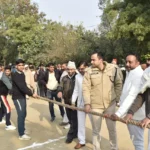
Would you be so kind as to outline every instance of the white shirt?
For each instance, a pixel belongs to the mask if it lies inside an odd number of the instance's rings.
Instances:
[[[84,106],[84,102],[83,98],[82,89],[83,75],[81,75],[80,73],[76,75],[75,80],[75,84],[74,91],[72,97],[72,103],[74,104],[76,101],[77,99],[77,106],[79,107],[83,107]]]
[[[148,87],[149,89],[150,87],[150,67],[149,67],[146,69],[145,70],[143,74],[143,86],[141,88],[141,93],[144,93]]]
[[[1,70],[0,75],[0,80],[2,78],[3,72]]]
[[[50,90],[56,90],[58,85],[58,81],[56,80],[55,73],[49,73],[48,83],[47,84],[47,88]]]
[[[122,93],[120,99],[120,106],[117,112],[116,111],[116,115],[119,117],[121,117],[125,116],[125,115],[135,100],[137,96],[140,91],[140,89],[142,86],[142,79],[143,71],[141,67],[142,66],[140,66],[136,67],[133,71],[132,69],[128,74],[126,78],[125,83],[123,87]],[[145,102],[142,107],[134,114],[133,119],[137,120],[141,120],[145,118]]]

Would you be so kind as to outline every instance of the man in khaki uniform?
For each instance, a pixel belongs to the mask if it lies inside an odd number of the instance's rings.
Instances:
[[[85,107],[85,111],[88,113],[90,110],[101,113],[111,114],[115,113],[116,103],[119,101],[121,93],[122,87],[122,80],[120,76],[116,66],[112,64],[110,64],[104,61],[103,60],[102,54],[98,52],[94,52],[91,56],[91,62],[92,66],[89,68],[85,74],[83,82],[83,92]],[[100,135],[101,124],[102,122],[102,117],[92,115],[91,119],[92,123],[93,133],[93,144],[94,150],[101,150],[100,145],[101,138]],[[111,150],[118,150],[117,140],[116,129],[116,123],[106,118],[106,122],[109,133],[110,142]]]

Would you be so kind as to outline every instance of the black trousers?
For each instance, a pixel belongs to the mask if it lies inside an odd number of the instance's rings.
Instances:
[[[145,101],[145,106],[146,116],[149,117],[150,117],[150,88],[148,88],[143,94],[143,104]]]
[[[11,125],[10,119],[11,113],[11,109],[9,104],[7,100],[7,97],[6,96],[2,96],[1,94],[0,99],[0,104],[1,102],[0,111],[0,121],[2,121],[2,119],[4,116],[5,114],[6,116],[6,124],[7,126]]]
[[[72,140],[77,137],[78,127],[77,112],[76,110],[71,110],[73,109],[66,108],[66,113],[69,120],[70,126],[70,127],[69,131],[67,135],[67,139]]]
[[[56,90],[52,91],[53,90],[47,90],[47,98],[52,99],[50,100],[54,100],[54,97],[56,101],[61,102],[62,102],[61,98],[58,98],[57,95],[57,91]],[[56,117],[55,116],[54,108],[54,104],[53,103],[49,103],[49,109],[51,117],[52,118]],[[64,108],[61,106],[59,106],[60,114],[63,118],[65,111],[64,113]]]

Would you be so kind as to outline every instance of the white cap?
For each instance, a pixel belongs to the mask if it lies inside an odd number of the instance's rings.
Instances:
[[[26,64],[25,67],[26,68],[29,66]]]
[[[76,69],[76,67],[75,62],[69,61],[67,67],[67,68]]]
[[[126,70],[125,67],[121,67],[121,70],[124,71]]]

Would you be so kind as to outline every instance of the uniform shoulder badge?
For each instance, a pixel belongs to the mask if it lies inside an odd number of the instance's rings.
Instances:
[[[99,70],[97,68],[93,68],[91,71],[91,75],[99,74]]]

